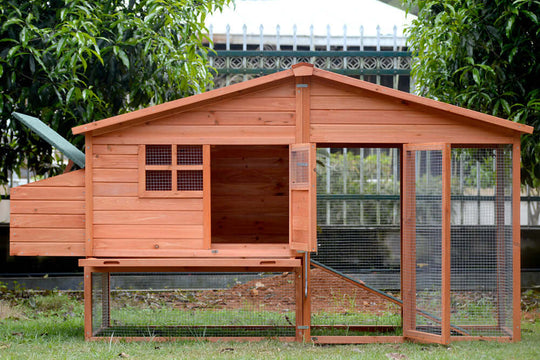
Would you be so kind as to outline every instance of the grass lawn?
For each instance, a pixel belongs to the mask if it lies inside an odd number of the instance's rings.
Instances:
[[[416,344],[345,345],[320,346],[311,344],[283,343],[271,340],[259,342],[223,342],[213,343],[205,341],[175,342],[111,342],[106,341],[94,342],[85,342],[83,336],[82,301],[70,296],[54,293],[43,296],[39,295],[25,296],[18,294],[0,292],[0,359],[117,359],[121,358],[138,359],[308,359],[514,359],[527,360],[540,359],[540,318],[538,314],[538,300],[534,301],[534,308],[529,306],[525,309],[530,311],[527,317],[523,319],[522,341],[518,343],[474,342],[455,342],[448,346]],[[531,316],[532,311],[536,311],[535,315]]]

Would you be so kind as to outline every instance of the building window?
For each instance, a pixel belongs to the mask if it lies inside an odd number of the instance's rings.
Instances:
[[[203,185],[203,163],[204,153],[202,145],[141,145],[139,151],[139,162],[140,166],[139,185],[139,195],[142,197],[202,197]]]

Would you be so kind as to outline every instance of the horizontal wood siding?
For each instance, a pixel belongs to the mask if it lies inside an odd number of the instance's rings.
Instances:
[[[10,198],[10,254],[21,256],[84,256],[85,211],[84,198],[84,182],[85,170],[78,170],[11,189]]]
[[[179,199],[175,198],[138,198],[138,145],[100,144],[94,146],[93,163],[94,167],[93,172],[94,177],[93,190],[94,199],[93,208],[94,255],[103,257],[124,256],[169,257],[176,256],[174,250],[198,249],[202,248],[203,225],[202,198]]]
[[[156,120],[101,135],[94,138],[95,154],[108,155],[108,157],[95,159],[97,167],[112,163],[118,162],[118,158],[111,157],[113,154],[136,155],[125,145],[151,144],[248,144],[252,145],[263,144],[288,144],[294,142],[295,120],[295,102],[294,83],[292,80],[279,86],[217,102],[187,111],[168,115]],[[126,157],[126,162],[137,161]],[[123,163],[121,168],[127,168],[127,164]]]
[[[212,218],[212,244],[263,243],[288,243],[288,146],[212,146],[211,150]]]
[[[345,85],[338,88],[323,80],[315,80],[312,84],[310,141],[318,143],[366,143],[373,144],[396,143],[420,143],[443,142],[469,144],[479,144],[510,143],[513,136],[512,131],[503,129],[495,130],[474,120],[454,114],[398,99],[359,89],[354,89]]]

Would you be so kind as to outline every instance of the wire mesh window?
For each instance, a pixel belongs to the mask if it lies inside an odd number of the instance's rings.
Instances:
[[[203,170],[178,170],[177,173],[177,190],[182,191],[203,191]]]
[[[177,165],[203,165],[203,159],[202,146],[198,145],[177,145]]]
[[[291,183],[298,186],[308,186],[309,180],[309,149],[293,149],[291,152]]]
[[[295,277],[293,272],[277,273],[255,273],[110,273],[110,294],[103,280],[108,278],[108,274],[93,273],[92,296],[92,312],[93,336],[110,338],[115,337],[184,337],[193,338],[216,337],[294,337],[296,321],[295,288]]]
[[[200,196],[200,193],[203,189],[203,147],[199,145],[141,145],[144,156],[144,176],[145,174],[144,183],[139,185],[140,196],[185,196],[185,192],[197,192],[192,196]]]
[[[172,161],[172,145],[147,145],[146,148],[146,162],[145,160],[146,165],[171,165]]]
[[[452,196],[451,255],[451,323],[466,330],[468,334],[476,336],[512,336],[512,182],[512,146],[501,146],[496,148],[452,149]]]
[[[172,191],[172,175],[170,170],[146,170],[146,191]]]

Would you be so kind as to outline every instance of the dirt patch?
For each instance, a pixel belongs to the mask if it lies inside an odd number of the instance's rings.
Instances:
[[[196,295],[196,301],[189,303],[178,304],[178,307],[192,309],[199,308],[238,309],[242,308],[282,312],[294,311],[296,302],[294,273],[283,273],[278,275],[257,279],[225,289],[203,291]],[[318,269],[312,269],[311,274],[311,302],[312,312],[330,312],[334,313],[363,312],[378,314],[392,309],[397,310],[396,306],[376,295],[353,285],[339,277]]]

